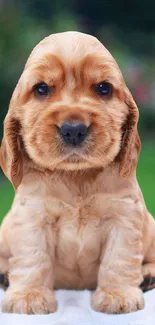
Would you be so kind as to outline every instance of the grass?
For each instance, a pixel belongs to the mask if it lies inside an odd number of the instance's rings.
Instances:
[[[0,198],[1,196],[0,205],[0,223],[7,212],[10,208],[14,195],[14,191],[12,185],[7,181],[2,181],[0,184]]]
[[[146,144],[142,146],[142,149],[138,165],[137,172],[137,178],[143,194],[147,207],[151,213],[155,216],[155,166],[155,144]]]
[[[147,144],[143,145],[141,153],[137,170],[137,177],[144,196],[146,204],[151,213],[155,216],[155,194],[154,196],[155,188],[155,171],[154,173],[155,167],[155,147],[153,147],[153,144]],[[1,197],[0,206],[0,222],[1,222],[5,214],[6,214],[10,207],[13,199],[14,193],[13,189],[11,185],[8,181],[2,181],[0,184],[0,199]]]

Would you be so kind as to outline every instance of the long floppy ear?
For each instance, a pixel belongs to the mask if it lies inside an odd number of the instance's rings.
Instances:
[[[17,189],[21,182],[23,173],[23,168],[22,155],[21,148],[22,142],[21,144],[20,129],[20,125],[18,121],[14,118],[12,116],[12,112],[9,111],[5,119],[4,124],[4,136],[1,144],[0,153],[0,165],[3,171],[7,177],[12,183],[14,187],[15,191]]]
[[[136,168],[141,147],[141,143],[137,128],[137,126],[139,118],[139,112],[136,104],[129,90],[126,87],[125,94],[125,103],[128,107],[129,112],[128,115],[125,125],[123,127],[123,132],[121,148],[120,155],[119,154],[120,162],[120,176],[122,177],[126,177],[130,175]]]

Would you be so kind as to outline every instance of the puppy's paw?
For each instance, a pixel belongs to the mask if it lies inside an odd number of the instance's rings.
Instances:
[[[140,309],[144,309],[144,300],[142,292],[139,288],[135,287],[128,287],[124,288],[120,287],[106,287],[102,289],[99,288],[93,293],[92,298],[92,306],[96,311],[103,312],[110,314],[116,314],[134,312]]]
[[[46,314],[55,312],[57,308],[57,302],[54,293],[47,288],[45,287],[29,288],[25,289],[21,287],[19,291],[19,288],[15,289],[16,288],[10,287],[7,291],[4,299],[2,303],[2,311],[5,312],[9,313],[26,314]]]

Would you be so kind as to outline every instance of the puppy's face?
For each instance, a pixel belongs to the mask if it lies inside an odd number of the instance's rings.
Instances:
[[[120,151],[122,138],[124,130],[123,127],[126,122],[129,115],[129,108],[127,102],[130,98],[121,73],[115,61],[111,55],[97,39],[91,36],[74,32],[67,32],[69,33],[55,34],[45,39],[34,49],[29,58],[12,98],[9,111],[20,124],[20,132],[25,150],[30,158],[39,166],[47,168],[51,170],[56,169],[75,170],[93,167],[106,167],[109,163],[113,161]]]

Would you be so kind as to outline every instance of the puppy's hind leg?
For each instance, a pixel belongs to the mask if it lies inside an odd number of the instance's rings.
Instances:
[[[9,247],[6,237],[7,237],[8,227],[10,223],[9,220],[8,215],[3,221],[3,222],[0,228],[0,287],[4,288],[5,289],[8,287],[9,283],[8,277],[9,269],[9,259],[11,256],[10,248]]]
[[[6,251],[7,245],[3,237],[0,228],[0,288],[1,286],[4,290],[5,289],[7,288],[9,284],[8,279],[9,263],[9,259],[7,253],[8,253],[7,249]]]
[[[140,286],[144,293],[145,292],[151,290],[155,288],[155,263],[147,263],[142,266],[142,271],[144,279],[144,280],[141,284],[141,286]]]
[[[150,223],[149,236],[151,239],[149,246],[149,248],[145,257],[144,262],[142,266],[142,272],[144,280],[142,284],[141,283],[141,288],[142,288],[144,292],[152,289],[155,288],[155,222],[151,215],[149,214],[150,219]]]
[[[7,238],[8,236],[8,230],[10,227],[9,213],[4,219],[2,224],[0,228],[0,274],[4,274],[4,273],[8,272],[9,266],[9,261],[8,263],[10,256],[11,258],[11,253],[8,242]]]
[[[1,232],[1,228],[0,231],[0,273],[3,274],[7,272],[8,272],[9,267],[8,258],[9,257],[8,254],[7,244],[4,239]]]

